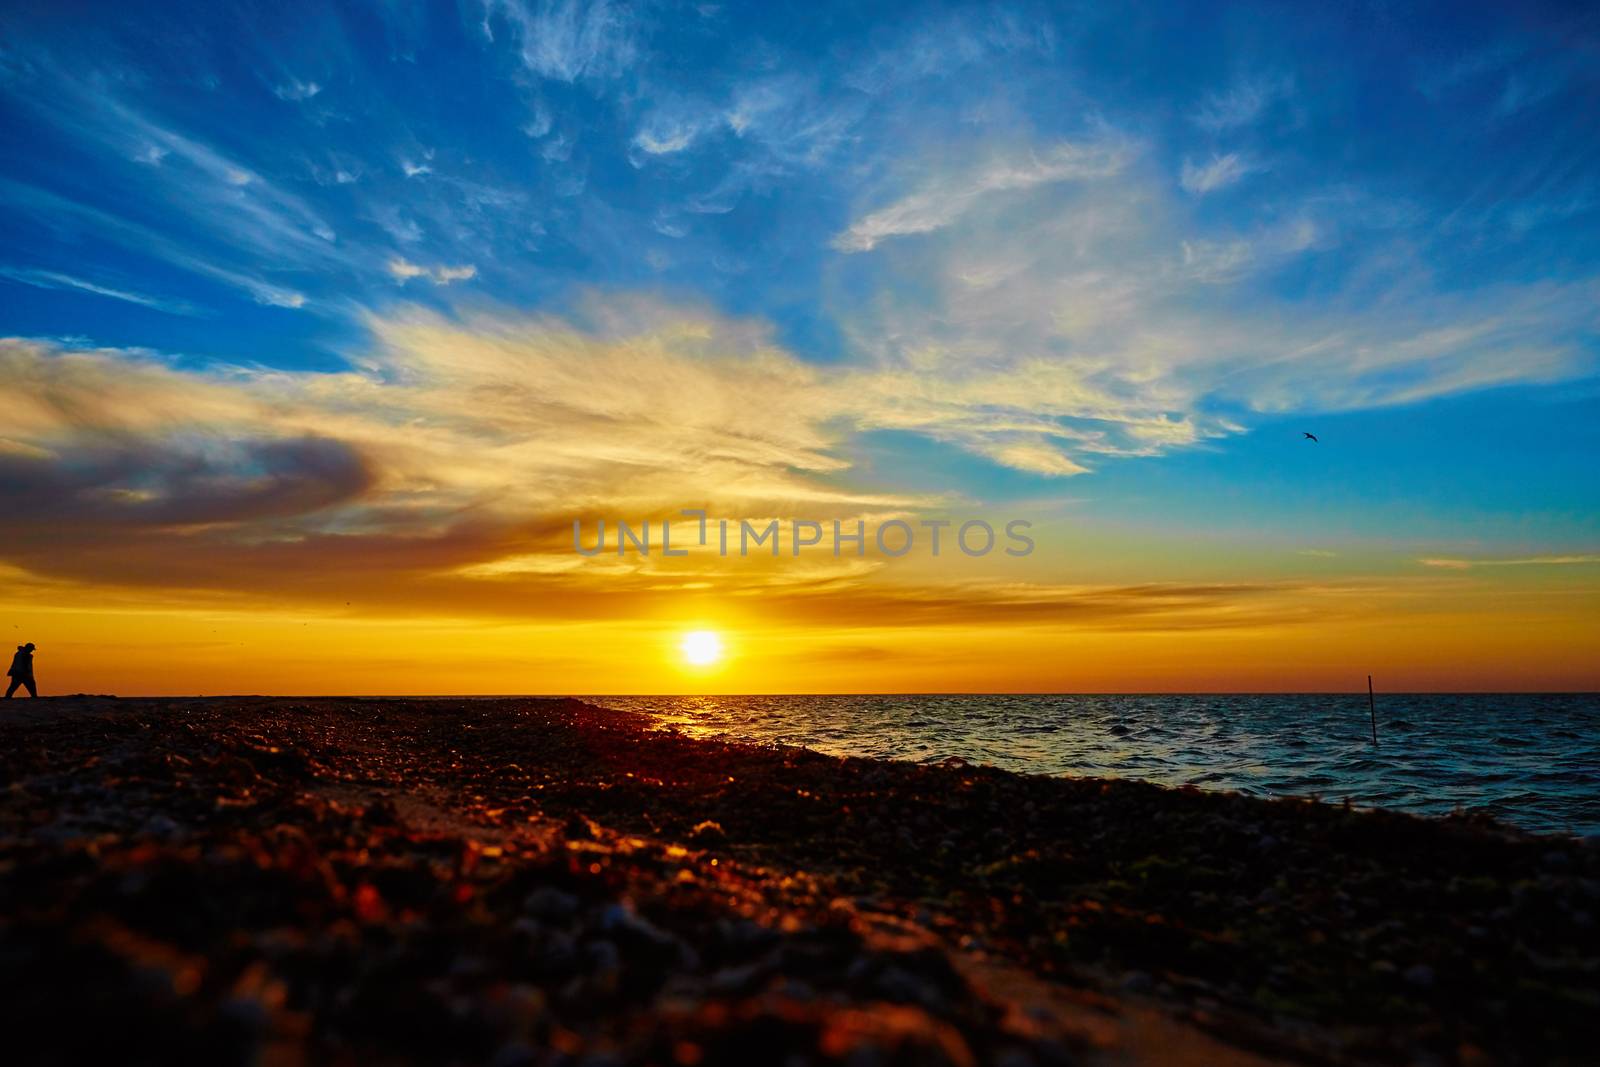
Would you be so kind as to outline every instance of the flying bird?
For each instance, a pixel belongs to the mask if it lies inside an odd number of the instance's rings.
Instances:
[[[1303,432],[1304,438],[1308,439],[1313,442],[1318,442],[1318,438],[1313,434],[1309,432]]]

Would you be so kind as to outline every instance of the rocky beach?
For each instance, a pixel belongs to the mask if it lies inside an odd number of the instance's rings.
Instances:
[[[120,699],[84,697],[9,703],[0,717],[0,1003],[11,1063],[674,1064],[1476,1063],[1592,1063],[1592,1019],[1600,1004],[1600,852],[1591,841],[1523,833],[1483,819],[1439,819],[1107,780],[1027,776],[963,763],[923,766],[679,737],[638,715],[571,700],[283,698]]]

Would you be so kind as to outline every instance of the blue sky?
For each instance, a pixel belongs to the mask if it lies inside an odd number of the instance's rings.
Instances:
[[[1052,500],[1082,525],[1276,536],[1287,551],[1328,542],[1460,554],[1593,554],[1600,275],[1600,15],[1591,7],[1370,4],[1320,11],[1305,5],[694,5],[469,0],[459,4],[12,5],[0,23],[0,333],[20,339],[7,374],[161,411],[164,421],[57,406],[0,434],[17,450],[53,451],[102,495],[194,492],[184,462],[254,501],[262,478],[313,503],[272,517],[307,530],[438,532],[465,509],[516,495],[484,470],[448,470],[442,452],[532,441],[579,464],[527,467],[521,513],[544,514],[620,462],[684,475],[679,488],[740,507],[905,508]],[[469,424],[468,401],[509,382],[543,412],[536,431],[504,419]],[[369,479],[331,477],[327,452],[261,451],[289,434],[323,437]],[[106,471],[87,461],[113,432],[139,437],[138,458]],[[426,460],[401,446],[406,425],[457,433]],[[671,451],[687,409],[691,429],[727,432],[722,446]],[[690,375],[695,395],[658,399],[648,373]],[[625,419],[652,423],[651,433],[600,449],[591,443]],[[686,476],[694,462],[712,463],[713,490]],[[1302,448],[1300,428],[1320,431],[1320,451]],[[632,381],[639,395],[592,398]]]

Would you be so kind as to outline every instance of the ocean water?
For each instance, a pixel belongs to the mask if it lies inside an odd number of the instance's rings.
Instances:
[[[803,746],[827,753],[930,762],[953,757],[1027,773],[1131,778],[1262,796],[1319,796],[1325,800],[1439,816],[1457,810],[1479,811],[1536,832],[1600,834],[1600,694],[1457,695],[1385,694],[1377,699],[1379,746],[1372,746],[1367,694],[1351,695],[1011,695],[651,697],[588,697],[592,703],[649,713],[664,727],[692,735]]]

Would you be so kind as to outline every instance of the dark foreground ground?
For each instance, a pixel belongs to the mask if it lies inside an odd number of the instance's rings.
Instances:
[[[681,739],[626,715],[570,701],[132,700],[64,699],[0,708],[0,1054],[8,1063],[399,1063],[954,1064],[1358,1062],[1597,1062],[1594,1023],[1600,1012],[1600,849],[1483,826],[1111,782],[1033,778],[973,767],[920,767]]]

